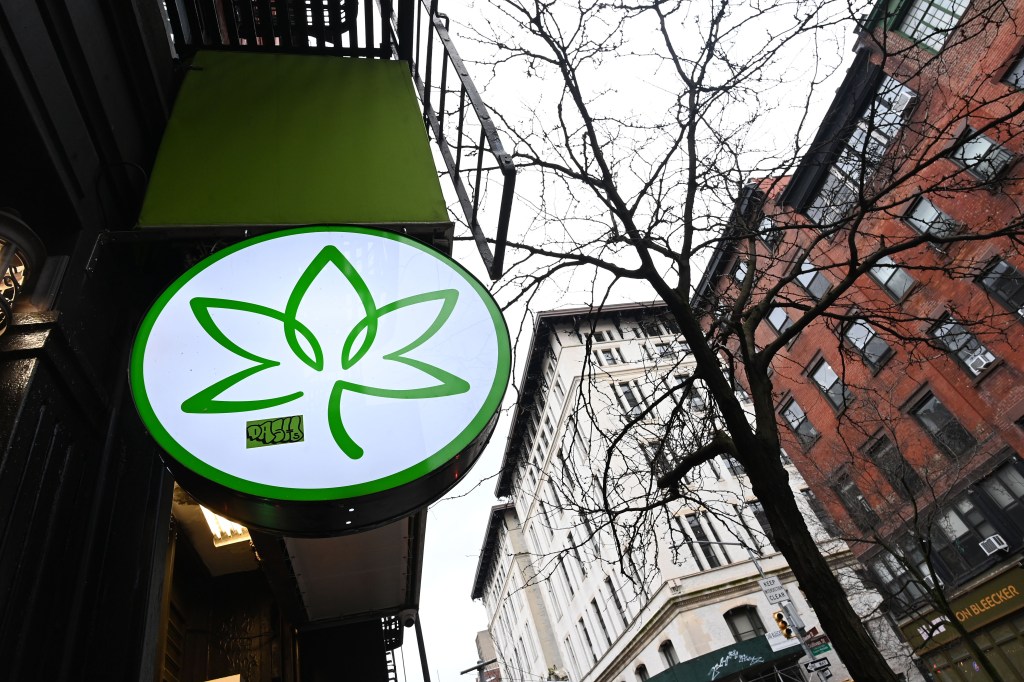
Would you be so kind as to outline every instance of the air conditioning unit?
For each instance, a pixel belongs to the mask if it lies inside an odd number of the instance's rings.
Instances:
[[[917,102],[917,97],[913,92],[905,91],[899,94],[893,104],[892,111],[902,118],[907,118]]]
[[[1008,549],[1008,545],[1000,534],[995,534],[986,538],[978,544],[987,556],[990,556],[998,551]]]
[[[967,364],[971,370],[977,374],[979,374],[988,368],[995,360],[994,356],[990,353],[984,352],[969,359]]]
[[[930,588],[936,587],[936,581],[938,584],[938,588],[943,588],[944,584],[942,580],[938,576],[934,576],[930,574],[923,576],[923,582]]]

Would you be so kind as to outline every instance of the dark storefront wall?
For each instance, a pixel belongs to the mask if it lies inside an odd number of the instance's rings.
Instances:
[[[950,603],[958,618],[1005,680],[1024,680],[1024,602],[1024,569],[1015,567],[983,583]],[[951,680],[967,682],[988,682],[989,678],[950,627],[942,627],[934,612],[910,622],[902,628],[905,637],[937,680]],[[923,636],[930,626],[934,632],[927,641]]]

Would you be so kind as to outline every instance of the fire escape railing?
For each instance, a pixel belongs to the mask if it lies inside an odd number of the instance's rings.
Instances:
[[[449,18],[437,11],[437,0],[397,0],[397,8],[391,0],[163,0],[173,44],[178,55],[188,55],[200,47],[254,51],[279,51],[404,60],[410,63],[411,73],[422,107],[425,124],[437,145],[465,221],[492,280],[503,274],[504,254],[517,174],[511,156],[505,152],[495,125],[449,36]],[[482,216],[497,223],[495,238],[489,241],[480,225]],[[495,194],[500,195],[496,214],[487,198]]]

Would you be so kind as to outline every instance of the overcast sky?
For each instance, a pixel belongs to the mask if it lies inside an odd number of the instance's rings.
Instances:
[[[507,391],[502,416],[491,442],[469,475],[447,496],[429,508],[421,598],[421,616],[431,681],[436,682],[470,682],[472,675],[460,676],[459,672],[476,664],[475,634],[487,626],[486,614],[481,602],[469,599],[490,506],[500,502],[494,496],[495,478],[502,460],[510,419],[510,406],[514,390]],[[484,92],[485,101],[505,112],[516,105],[514,97],[528,97],[544,85],[536,79],[528,80],[505,68]],[[452,32],[457,48],[468,61],[482,54],[470,41],[459,37],[458,23],[472,23],[485,5],[464,0],[445,0],[440,9],[453,17]],[[846,30],[847,47],[836,56],[844,65],[821,89],[808,116],[808,134],[813,134],[850,60],[853,35]],[[422,680],[414,631],[407,628],[405,645],[395,653],[400,679],[415,682]],[[535,311],[588,304],[591,291],[552,292],[534,303]],[[476,247],[463,241],[456,244],[454,258],[487,284]],[[781,110],[775,118],[765,111],[768,129],[777,131],[780,139],[791,138],[798,117]],[[650,300],[655,296],[647,290],[635,288],[619,291],[612,302]],[[521,201],[512,207],[513,239],[517,225],[525,225],[530,208]],[[522,310],[510,310],[506,317],[515,342],[517,328],[524,322]],[[616,73],[613,66],[603,70],[612,82],[623,83],[635,77],[635,73]],[[514,381],[518,383],[526,348],[514,348]],[[470,74],[482,88],[486,74],[480,66],[469,65]],[[517,188],[528,198],[529,177],[521,174]],[[806,92],[806,82],[793,82],[793,93]],[[530,341],[529,328],[522,336],[522,346]],[[493,225],[484,225],[485,230],[493,230]]]

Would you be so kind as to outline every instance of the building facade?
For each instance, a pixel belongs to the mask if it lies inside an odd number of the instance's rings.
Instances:
[[[219,524],[175,483],[156,441],[139,418],[128,381],[129,356],[144,315],[161,292],[196,263],[245,239],[300,225],[365,225],[401,233],[450,255],[454,225],[442,193],[424,121],[434,124],[436,143],[446,101],[437,84],[460,92],[459,135],[482,139],[472,122],[481,103],[432,6],[406,1],[391,3],[190,0],[184,2],[63,0],[52,3],[0,2],[0,179],[0,654],[4,680],[125,680],[195,682],[231,676],[249,681],[337,679],[383,682],[397,675],[392,652],[417,617],[426,515],[423,505],[365,532],[329,537],[291,537]],[[441,152],[464,206],[474,210],[478,187],[453,154]],[[435,46],[422,69],[413,43]],[[492,127],[479,151],[501,152]],[[500,273],[500,248],[487,265]],[[410,155],[420,183],[409,183]],[[459,74],[441,78],[454,59]],[[503,156],[505,178],[515,174]]]
[[[764,304],[753,342],[762,349],[784,339],[773,361],[772,385],[783,442],[797,468],[866,569],[865,577],[885,596],[885,607],[935,679],[1024,679],[1024,617],[1019,565],[1024,544],[1024,375],[1024,358],[1019,341],[1024,310],[1024,263],[1014,236],[1020,229],[1023,98],[1020,3],[914,2],[879,3],[861,25],[855,58],[808,152],[790,175],[756,181],[747,188],[733,214],[729,234],[751,233],[755,240],[723,241],[694,299],[716,319],[714,299],[734,301],[741,295],[748,310]]]
[[[798,662],[804,654],[795,640],[782,637],[772,615],[779,610],[758,588],[758,568],[783,582],[811,635],[823,635],[782,557],[772,548],[770,530],[749,490],[742,467],[727,458],[709,461],[683,483],[687,493],[654,515],[621,515],[613,520],[600,511],[603,496],[615,497],[615,505],[654,500],[650,474],[664,472],[679,444],[665,430],[669,413],[678,407],[697,424],[707,405],[698,385],[670,405],[652,405],[653,388],[658,382],[679,381],[693,373],[693,362],[660,304],[608,306],[599,314],[585,308],[539,314],[496,493],[506,501],[492,509],[471,596],[483,600],[504,679],[642,682],[661,673],[683,679],[803,679]],[[854,598],[864,613],[870,613],[880,598],[861,587],[850,569],[851,553],[815,515],[818,505],[794,469],[790,478],[817,537],[836,570],[849,581]],[[889,651],[895,670],[916,675],[884,619],[875,614],[872,630]],[[846,679],[845,670],[833,654],[831,671],[838,680]],[[631,419],[630,435],[609,446]]]

